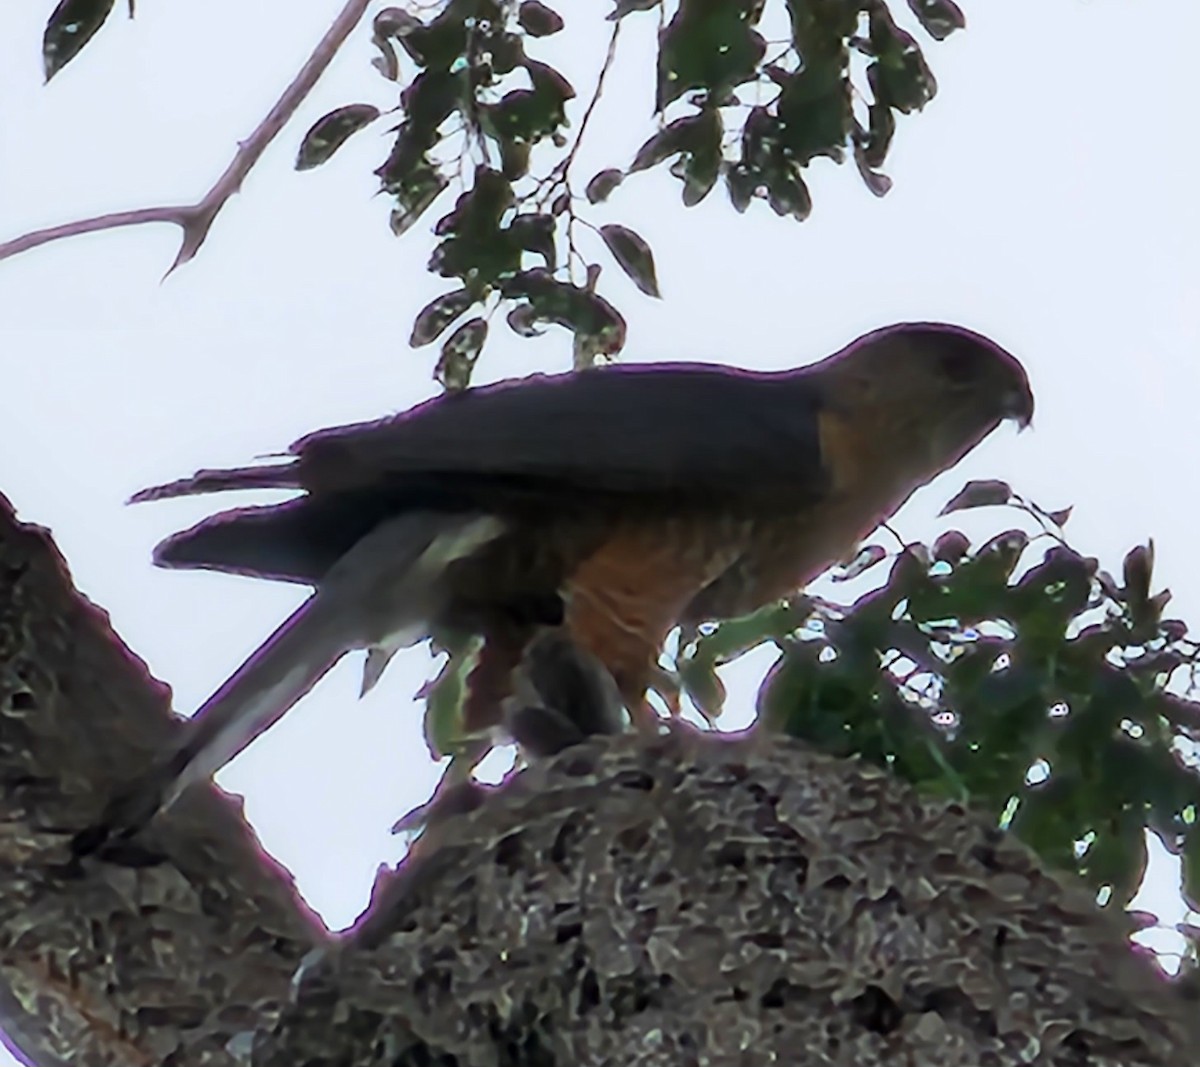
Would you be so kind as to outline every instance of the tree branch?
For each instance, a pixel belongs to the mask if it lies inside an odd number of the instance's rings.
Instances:
[[[107,214],[29,232],[0,245],[0,261],[53,241],[83,234],[147,223],[166,222],[178,225],[182,232],[181,246],[168,274],[193,258],[204,241],[217,215],[231,196],[239,190],[244,179],[314,86],[367,9],[371,0],[348,0],[305,63],[276,103],[247,139],[241,142],[228,166],[201,200],[192,204],[145,208]]]
[[[432,1063],[623,1064],[633,1067],[702,1062],[721,1067],[817,1061],[835,1067],[882,1063],[1038,1065],[1120,1064],[1124,1067],[1166,1067],[1186,1061],[1200,1034],[1189,992],[1164,977],[1128,944],[1129,916],[1096,908],[1094,895],[1080,881],[1044,871],[1028,849],[956,803],[926,799],[867,762],[826,757],[786,738],[679,732],[663,739],[597,737],[519,773],[468,812],[440,822],[424,859],[380,880],[370,910],[333,957],[306,971],[276,1029],[256,1049],[255,1067],[313,1067],[333,1063],[409,1067]]]
[[[57,1062],[160,1065],[163,1061],[231,1066],[241,1061],[226,1044],[281,1011],[293,973],[306,953],[329,940],[328,930],[296,897],[289,874],[263,854],[233,800],[213,787],[192,790],[157,826],[105,860],[75,861],[68,851],[72,833],[93,820],[113,788],[169,743],[181,724],[169,712],[169,695],[112,631],[103,613],[72,589],[67,569],[44,531],[17,522],[7,501],[0,497],[0,1028],[27,1061],[50,1067]]]

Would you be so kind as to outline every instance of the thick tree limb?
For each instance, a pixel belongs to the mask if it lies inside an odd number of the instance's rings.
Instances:
[[[181,247],[168,273],[192,259],[205,239],[217,215],[231,196],[239,190],[244,179],[314,86],[369,6],[369,0],[347,0],[346,4],[300,70],[275,104],[249,137],[240,143],[229,165],[201,200],[193,204],[155,207],[111,213],[30,232],[0,244],[0,260],[60,239],[127,226],[158,222],[168,222],[179,226],[182,232]]]
[[[337,956],[307,975],[294,1002],[253,1061],[256,1067],[314,1067],[331,1063],[399,1067],[427,1064],[706,1064],[731,1067],[803,1062],[831,1067],[896,1064],[1070,1067],[1168,1067],[1192,1060],[1200,1031],[1186,993],[1129,948],[1127,916],[1100,912],[1082,884],[1044,873],[1027,849],[954,804],[926,802],[870,764],[823,757],[779,737],[737,740],[682,734],[656,742],[631,737],[594,739],[524,773],[471,812],[441,824],[428,860],[379,885],[371,913]]]
[[[113,787],[141,765],[179,726],[168,714],[168,695],[110,629],[104,614],[71,589],[68,573],[44,531],[18,524],[7,501],[0,497],[0,987],[0,1029],[39,1067],[56,1064],[161,1064],[173,1050],[186,1045],[184,1063],[233,1064],[226,1042],[271,1017],[286,999],[289,979],[305,953],[329,936],[317,918],[298,902],[288,874],[263,855],[230,799],[213,788],[197,790],[143,839],[146,848],[126,850],[123,863],[92,860],[72,864],[67,847],[72,833],[93,819]]]

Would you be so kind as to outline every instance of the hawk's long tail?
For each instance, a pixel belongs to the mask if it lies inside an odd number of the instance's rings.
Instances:
[[[186,726],[182,743],[111,799],[98,823],[75,836],[75,854],[91,853],[114,836],[130,837],[194,783],[207,778],[286,714],[349,650],[385,645],[393,647],[420,639],[443,594],[440,579],[449,562],[470,554],[502,532],[501,521],[486,515],[449,516],[421,511],[391,519],[366,536],[336,564],[317,590],[258,648],[202,706]]]

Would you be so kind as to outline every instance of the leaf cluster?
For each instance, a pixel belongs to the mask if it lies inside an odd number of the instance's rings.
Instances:
[[[579,248],[580,230],[591,230],[619,267],[646,295],[660,295],[653,254],[646,239],[622,223],[594,224],[585,217],[590,207],[608,199],[630,176],[665,164],[681,182],[684,205],[699,204],[723,177],[731,203],[741,212],[758,198],[782,215],[805,219],[812,206],[803,172],[820,156],[841,162],[851,155],[869,188],[883,194],[889,181],[880,171],[895,131],[895,115],[919,109],[935,95],[936,84],[913,37],[898,27],[885,0],[682,0],[675,4],[621,0],[610,10],[611,46],[573,142],[568,139],[568,106],[577,93],[563,72],[535,55],[540,40],[564,30],[564,15],[539,1],[450,0],[428,21],[395,6],[381,11],[372,23],[376,70],[402,86],[391,151],[376,172],[394,203],[390,224],[397,235],[408,231],[453,183],[462,188],[453,207],[436,220],[430,270],[457,283],[419,312],[410,340],[415,347],[444,338],[437,375],[448,388],[464,387],[487,336],[489,318],[501,307],[512,330],[530,337],[555,324],[572,332],[576,367],[614,356],[625,343],[626,320],[596,289],[601,267]],[[658,126],[626,166],[605,166],[577,192],[571,169],[585,128],[601,94],[623,21],[654,12],[660,19],[654,110]],[[325,162],[351,135],[389,115],[372,104],[352,104],[334,110],[314,124],[301,145],[297,166],[304,170]],[[910,1],[910,8],[929,34],[938,39],[964,23],[954,3]],[[769,42],[762,25],[773,19],[786,27],[786,38]],[[864,57],[859,87],[852,76],[853,56]]]
[[[932,545],[910,544],[894,556],[873,545],[839,577],[846,581],[892,559],[883,583],[849,603],[807,596],[721,626],[693,639],[679,657],[682,688],[711,715],[721,711],[715,668],[748,649],[770,642],[781,652],[756,698],[760,722],[839,756],[858,755],[887,767],[926,791],[986,808],[1055,867],[1079,872],[1105,899],[1124,907],[1141,882],[1146,860],[1145,834],[1152,831],[1184,863],[1185,890],[1193,904],[1200,900],[1200,758],[1200,704],[1195,700],[1198,645],[1181,621],[1162,617],[1170,594],[1152,592],[1152,547],[1136,547],[1126,555],[1120,582],[1066,543],[1060,531],[1070,512],[1046,513],[998,482],[976,482],[952,501],[947,510],[1003,503],[1018,508],[1036,533],[1012,527],[975,546],[961,530],[944,533]]]
[[[397,236],[411,230],[454,185],[456,204],[437,218],[429,269],[455,284],[419,313],[410,338],[413,346],[443,341],[435,375],[450,389],[465,387],[488,336],[490,318],[502,308],[513,331],[531,337],[556,324],[572,334],[576,367],[617,355],[625,342],[626,320],[597,289],[601,268],[579,244],[581,232],[588,230],[644,295],[660,295],[653,253],[645,238],[621,223],[596,224],[584,216],[632,175],[664,164],[681,183],[684,205],[700,204],[722,179],[737,211],[760,199],[778,214],[804,220],[813,206],[804,174],[816,159],[853,160],[869,189],[882,196],[891,182],[881,171],[896,129],[896,116],[921,109],[936,93],[936,82],[915,39],[892,16],[897,0],[615,0],[608,12],[611,41],[573,140],[568,138],[575,89],[563,71],[539,56],[542,41],[564,31],[566,18],[543,0],[446,0],[429,8],[386,6],[372,19],[373,67],[398,92],[391,101],[345,103],[317,120],[302,139],[295,163],[300,171],[323,165],[358,132],[391,120],[391,146],[375,173],[393,203],[389,224]],[[657,125],[627,165],[603,167],[577,192],[571,168],[615,57],[621,27],[658,16],[655,98],[646,104]],[[61,0],[47,22],[42,49],[47,79],[75,59],[108,20],[116,0]],[[908,0],[911,18],[937,41],[965,24],[954,0]],[[185,228],[184,260],[194,254],[223,198],[167,217]],[[598,18],[592,7],[570,11],[571,18]]]

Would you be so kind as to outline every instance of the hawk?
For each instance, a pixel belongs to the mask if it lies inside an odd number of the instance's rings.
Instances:
[[[1028,425],[1034,404],[1026,373],[1012,355],[981,334],[948,324],[913,322],[876,329],[820,362],[775,374],[698,364],[619,365],[505,382],[444,396],[379,421],[318,431],[292,444],[286,462],[199,473],[137,494],[135,501],[241,489],[293,489],[300,494],[284,503],[223,511],[161,543],[154,560],[165,567],[202,568],[307,584],[315,591],[197,711],[178,746],[112,802],[89,841],[136,830],[191,783],[206,778],[287,711],[348,651],[368,649],[368,676],[375,676],[392,651],[437,631],[468,633],[482,640],[468,683],[464,720],[469,731],[497,725],[530,642],[551,627],[605,669],[631,713],[641,708],[663,640],[674,626],[739,616],[795,591],[851,550],[919,487],[953,465],[1007,418]]]

